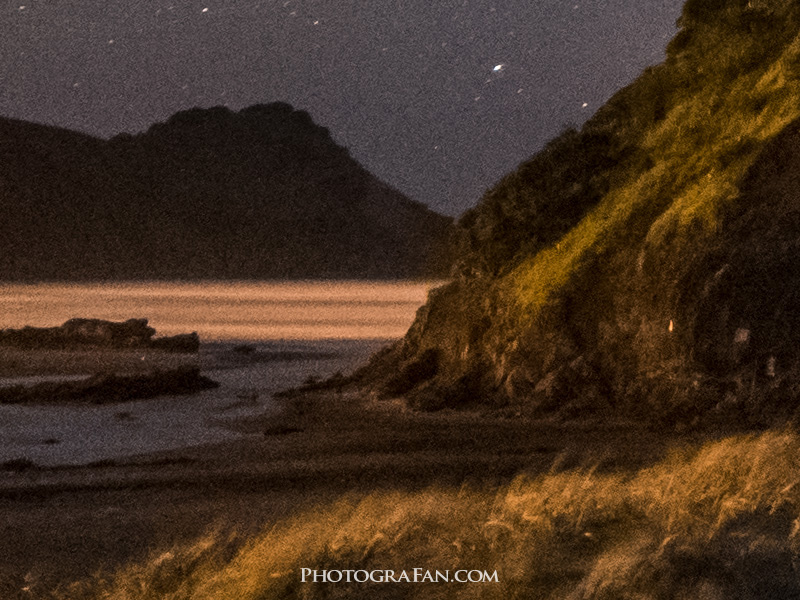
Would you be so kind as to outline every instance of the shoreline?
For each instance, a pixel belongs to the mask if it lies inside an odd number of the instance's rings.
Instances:
[[[377,401],[370,393],[321,390],[268,399],[274,411],[210,413],[203,417],[231,436],[225,440],[132,455],[71,466],[35,466],[19,464],[17,469],[0,470],[0,509],[6,518],[0,525],[0,590],[18,591],[31,576],[43,590],[123,567],[192,542],[214,531],[243,541],[287,517],[329,506],[343,498],[356,499],[379,491],[399,491],[481,489],[493,494],[521,474],[540,475],[581,468],[601,472],[623,472],[653,465],[673,448],[702,443],[706,437],[699,434],[655,434],[633,423],[560,422],[534,419],[497,411],[462,411],[416,412],[406,408],[402,399]],[[259,386],[276,383],[266,373],[279,364],[289,370],[282,375],[298,384],[308,374],[309,360],[299,359],[281,363],[252,361],[252,354],[231,354],[227,363],[216,358],[217,373],[238,381],[240,370],[265,376]],[[229,382],[220,388],[219,406],[237,404],[236,387]],[[160,407],[164,399],[139,401]],[[131,356],[117,355],[127,365]],[[56,363],[64,357],[50,356]],[[190,397],[188,406],[198,406]]]
[[[393,342],[391,338],[352,340],[274,340],[248,341],[228,340],[201,342],[200,349],[197,353],[178,353],[155,349],[108,349],[92,348],[80,350],[24,350],[0,345],[0,385],[5,385],[2,380],[27,377],[90,376],[100,372],[112,372],[128,374],[139,374],[158,369],[167,370],[189,365],[198,367],[202,370],[229,369],[256,363],[265,363],[279,361],[301,361],[330,359],[344,353],[360,354],[353,349],[362,346],[368,348],[378,348]]]
[[[0,471],[44,469],[60,465],[74,466],[119,461],[137,455],[229,440],[245,434],[227,425],[232,419],[257,414],[274,415],[277,405],[272,397],[275,392],[300,385],[310,377],[323,378],[339,371],[347,371],[365,360],[384,340],[366,342],[328,341],[317,344],[286,342],[265,342],[243,345],[236,342],[205,343],[198,354],[178,354],[160,351],[123,350],[27,351],[0,349],[0,387],[9,388],[19,384],[19,377],[28,377],[28,384],[40,383],[37,378],[90,380],[99,372],[141,377],[157,371],[164,372],[185,367],[199,368],[202,375],[220,384],[217,388],[190,394],[168,395],[95,404],[80,401],[28,402],[0,404]],[[44,390],[59,387],[47,385]]]
[[[630,424],[600,426],[587,423],[553,423],[490,414],[453,412],[417,413],[405,410],[396,402],[376,402],[367,395],[316,392],[281,401],[282,409],[276,417],[245,417],[230,424],[244,436],[231,441],[136,456],[106,464],[0,473],[0,508],[7,517],[0,531],[0,573],[47,572],[48,586],[85,577],[100,569],[113,572],[117,567],[196,539],[215,529],[245,536],[306,509],[328,505],[341,498],[363,495],[379,490],[412,490],[469,487],[496,489],[522,473],[539,474],[582,467],[608,471],[641,468],[662,459],[671,446],[686,444],[688,437],[668,438],[651,435]]]

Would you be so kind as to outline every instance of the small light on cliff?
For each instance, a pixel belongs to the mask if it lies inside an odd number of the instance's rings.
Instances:
[[[674,328],[674,325],[673,320],[671,320],[669,321],[668,330],[670,332],[672,332]]]

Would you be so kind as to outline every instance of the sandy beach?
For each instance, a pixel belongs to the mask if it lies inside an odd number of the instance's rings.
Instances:
[[[414,490],[432,486],[441,488],[471,486],[490,489],[504,484],[521,472],[540,473],[589,465],[604,470],[637,468],[660,459],[671,445],[687,441],[651,436],[632,426],[537,422],[509,414],[457,412],[417,413],[406,410],[401,401],[376,401],[368,394],[326,392],[300,394],[289,399],[268,398],[272,409],[240,414],[216,424],[230,434],[227,440],[77,465],[18,467],[8,463],[0,474],[0,572],[6,593],[20,590],[28,580],[45,589],[145,558],[215,530],[244,537],[289,514],[325,504],[343,496],[385,489]],[[27,364],[50,365],[55,372],[74,373],[73,365],[88,360],[86,355],[40,358]],[[125,353],[103,355],[102,360],[120,367],[136,363]],[[316,358],[299,355],[291,366],[303,372],[313,371]],[[218,393],[231,405],[238,400],[234,389],[223,385]],[[218,363],[205,363],[211,373],[223,372]],[[211,360],[202,353],[196,357],[200,363]],[[9,373],[7,353],[3,362],[4,373]],[[175,356],[162,356],[167,363],[177,360]],[[171,402],[168,398],[148,402]]]

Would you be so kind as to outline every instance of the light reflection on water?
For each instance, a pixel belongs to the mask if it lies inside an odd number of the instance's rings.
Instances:
[[[356,368],[385,343],[404,334],[434,283],[398,282],[301,282],[161,283],[0,285],[0,328],[56,326],[73,317],[90,317],[117,321],[145,317],[161,336],[197,331],[203,342],[220,342],[206,345],[203,351],[219,355],[221,367],[206,372],[220,384],[220,388],[185,397],[162,398],[102,406],[0,406],[0,463],[22,457],[43,465],[75,465],[232,439],[239,435],[221,426],[226,420],[246,415],[269,414],[277,409],[270,394],[302,383],[309,377],[321,378]],[[288,358],[224,368],[238,340],[253,343],[258,352],[302,352],[306,359]],[[254,402],[241,402],[241,397],[258,396]]]
[[[176,396],[96,406],[76,405],[0,405],[0,462],[23,458],[43,466],[76,465],[235,439],[241,436],[224,425],[232,419],[249,416],[270,414],[278,410],[270,395],[274,392],[302,384],[308,377],[321,378],[335,373],[352,371],[384,344],[378,340],[338,340],[334,341],[270,342],[256,345],[256,352],[285,352],[288,358],[209,370],[205,373],[220,384],[219,388],[187,396]],[[209,352],[219,355],[224,366],[236,342],[213,344]],[[291,357],[291,353],[305,353],[309,358],[298,360]]]
[[[202,340],[339,339],[370,339],[401,337],[412,322],[416,309],[425,302],[428,291],[441,282],[287,281],[289,282],[136,282],[105,284],[68,284],[0,285],[0,328],[56,326],[73,317],[90,317],[117,321],[144,317],[163,336],[197,330]]]

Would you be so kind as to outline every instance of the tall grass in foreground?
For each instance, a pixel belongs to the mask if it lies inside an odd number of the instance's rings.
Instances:
[[[712,442],[697,450],[676,452],[653,467],[630,473],[603,473],[590,469],[520,477],[497,492],[474,489],[431,489],[420,492],[377,492],[364,496],[353,496],[278,523],[232,552],[229,540],[208,538],[128,567],[111,576],[79,583],[58,593],[59,598],[172,599],[383,598],[696,598],[800,598],[800,532],[800,435],[775,431]],[[301,583],[300,568],[326,569],[479,569],[498,572],[499,583],[459,584]]]

